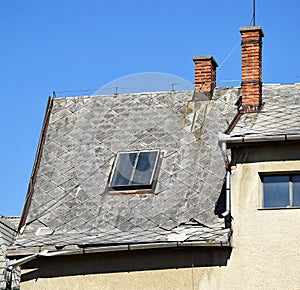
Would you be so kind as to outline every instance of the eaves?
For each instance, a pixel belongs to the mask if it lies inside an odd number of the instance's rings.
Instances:
[[[256,135],[236,136],[232,136],[224,134],[221,134],[219,137],[220,142],[224,142],[229,145],[227,146],[234,145],[247,144],[254,143],[275,142],[300,141],[300,134],[288,134],[268,135]]]
[[[86,247],[79,247],[75,245],[71,248],[63,249],[54,251],[52,247],[48,248],[53,251],[47,251],[47,247],[43,247],[43,249],[36,247],[28,249],[29,248],[8,249],[6,253],[8,259],[14,259],[9,262],[11,267],[16,267],[29,261],[38,257],[44,257],[65,256],[83,254],[97,253],[112,252],[127,251],[142,250],[153,249],[172,248],[197,247],[203,247],[220,248],[218,247],[231,248],[230,235],[228,234],[226,239],[223,239],[219,241],[211,242],[196,241],[170,242],[154,243],[132,244],[123,244],[106,246]],[[24,257],[19,259],[14,260],[18,257]]]

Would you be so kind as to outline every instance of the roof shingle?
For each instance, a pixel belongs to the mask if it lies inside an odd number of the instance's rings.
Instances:
[[[23,233],[17,239],[15,247],[33,247],[49,245],[94,245],[159,242],[187,240],[212,241],[223,236],[228,230],[224,228],[224,222],[216,213],[216,204],[220,196],[225,176],[225,168],[222,154],[218,144],[218,133],[224,131],[236,113],[235,102],[239,93],[239,88],[216,89],[212,101],[198,101],[193,98],[194,91],[145,93],[122,95],[75,97],[62,99],[54,99],[39,166],[29,209]],[[116,153],[120,151],[140,150],[158,149],[164,152],[163,160],[154,194],[106,194],[106,186]],[[191,220],[196,221],[193,225],[188,225]]]

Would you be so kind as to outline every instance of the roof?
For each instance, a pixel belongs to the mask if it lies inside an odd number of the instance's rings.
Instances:
[[[20,216],[5,216],[5,220],[9,222],[14,228],[15,229],[17,229],[20,221]],[[2,217],[4,217],[3,215]]]
[[[292,140],[300,137],[300,105],[299,101],[300,91],[300,84],[275,84],[271,85],[264,85],[262,91],[264,104],[261,111],[257,113],[242,114],[234,128],[230,134],[229,142],[239,142],[255,140],[268,140],[268,136],[272,140],[276,140],[280,141],[289,139]]]
[[[230,231],[224,227],[224,219],[217,217],[223,209],[222,191],[225,173],[225,164],[218,142],[218,133],[224,131],[236,113],[235,103],[240,93],[240,88],[220,88],[215,90],[213,99],[209,101],[201,101],[196,98],[193,91],[160,92],[119,95],[60,98],[51,99],[46,117],[32,179],[22,218],[24,226],[13,248],[31,253],[38,249],[54,246],[61,248],[72,245],[82,247],[148,243],[189,242],[196,241],[205,244],[228,241],[227,236]],[[155,149],[163,151],[163,158],[154,194],[107,194],[105,190],[116,154],[121,151],[142,150]]]
[[[5,217],[1,215],[0,216],[0,289],[6,289],[5,271],[7,266],[6,261],[6,257],[5,253],[7,248],[11,245],[17,233],[16,227],[10,222],[11,217]],[[18,280],[13,283],[18,283]]]

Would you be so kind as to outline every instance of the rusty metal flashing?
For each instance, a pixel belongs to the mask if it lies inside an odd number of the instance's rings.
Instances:
[[[249,105],[242,105],[242,108],[238,111],[241,111],[239,112],[243,114],[246,113],[259,113],[261,110],[262,105],[261,104],[255,105],[251,104]]]
[[[257,113],[261,112],[261,111],[263,108],[265,104],[264,102],[262,103],[261,103],[257,105],[254,104],[250,105],[252,104],[246,105],[241,105],[238,110],[240,114],[253,113]]]
[[[25,223],[30,205],[37,174],[40,163],[41,157],[42,154],[45,141],[46,133],[50,118],[50,114],[53,106],[53,98],[49,96],[46,108],[44,120],[41,133],[39,140],[37,151],[32,172],[29,183],[26,197],[25,202],[20,221],[18,230],[19,234],[21,230]]]
[[[229,125],[225,132],[225,134],[230,134],[236,125],[242,115],[242,113],[240,112],[238,112],[233,119]]]

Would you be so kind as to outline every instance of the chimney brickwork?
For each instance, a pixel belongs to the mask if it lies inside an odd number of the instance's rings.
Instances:
[[[262,39],[264,35],[262,28],[258,26],[254,26],[250,27],[244,27],[240,29],[240,31],[242,38],[241,46],[242,50],[242,84],[241,82],[242,90],[242,108],[243,112],[258,112],[262,104]]]
[[[216,86],[216,69],[218,65],[213,56],[195,56],[194,55],[193,60],[195,64],[195,71],[194,75],[195,79],[195,90],[198,92],[202,92],[206,94],[209,98],[210,99],[212,98],[213,92]]]

